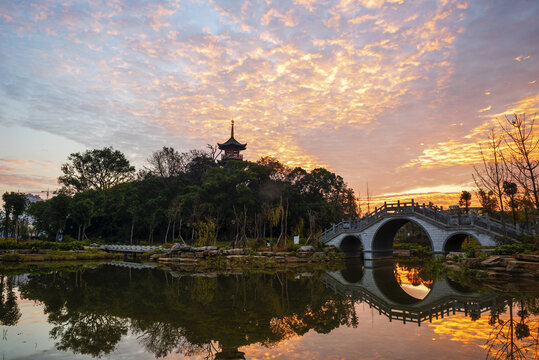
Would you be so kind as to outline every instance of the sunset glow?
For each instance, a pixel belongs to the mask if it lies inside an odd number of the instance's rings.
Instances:
[[[539,110],[539,51],[538,2],[520,1],[505,2],[467,1],[406,2],[398,0],[329,1],[180,1],[132,2],[95,0],[87,2],[1,2],[0,7],[0,191],[40,191],[58,188],[56,180],[69,153],[111,145],[124,152],[139,169],[152,152],[166,145],[184,151],[227,140],[230,120],[236,120],[236,139],[248,144],[244,157],[254,162],[262,156],[273,156],[289,166],[311,169],[322,165],[342,176],[361,198],[365,198],[367,182],[375,204],[394,198],[422,198],[445,205],[456,204],[454,195],[465,189],[472,190],[472,166],[480,161],[480,147],[491,127],[506,115],[525,112],[531,116]]]

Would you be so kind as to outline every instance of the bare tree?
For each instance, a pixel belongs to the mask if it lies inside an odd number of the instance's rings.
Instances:
[[[486,190],[495,194],[498,199],[499,207],[501,211],[501,218],[503,230],[505,233],[504,203],[503,198],[504,194],[503,183],[509,179],[509,173],[504,162],[504,158],[501,151],[501,145],[504,137],[498,136],[493,128],[489,134],[487,154],[481,146],[480,150],[482,159],[482,166],[478,167],[474,165],[474,173],[472,176],[477,188]]]
[[[218,157],[222,152],[217,146],[211,144],[207,144],[207,153],[209,156],[214,162],[217,161]]]
[[[151,156],[147,160],[150,166],[148,169],[151,173],[162,178],[166,181],[178,176],[185,172],[187,161],[187,154],[183,153],[180,153],[171,147],[163,147],[161,150],[153,152]]]
[[[535,116],[527,119],[525,114],[519,115],[514,113],[513,117],[505,117],[506,124],[500,124],[506,136],[504,141],[507,146],[509,159],[508,163],[512,166],[508,167],[514,179],[517,180],[523,189],[532,196],[536,210],[539,209],[539,187],[537,183],[539,176],[538,170],[539,164],[539,160],[536,153],[539,145],[539,139],[534,136],[534,126]]]

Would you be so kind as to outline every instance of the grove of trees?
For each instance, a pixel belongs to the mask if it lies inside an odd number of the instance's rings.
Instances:
[[[272,245],[285,246],[293,235],[298,235],[308,242],[313,242],[322,229],[344,218],[354,218],[358,216],[357,198],[341,177],[323,168],[318,168],[308,171],[299,167],[289,168],[273,158],[265,157],[256,162],[229,160],[225,163],[218,162],[216,149],[210,146],[205,150],[197,150],[181,153],[167,146],[150,156],[145,167],[137,172],[122,153],[111,148],[71,154],[61,169],[64,174],[58,179],[63,188],[51,199],[30,204],[27,211],[33,218],[36,231],[52,240],[63,233],[79,240],[88,239],[107,242],[154,243],[177,241],[189,243],[214,244],[218,241],[228,241],[231,246],[262,245],[269,241]]]

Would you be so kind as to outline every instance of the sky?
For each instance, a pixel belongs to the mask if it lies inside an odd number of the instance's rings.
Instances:
[[[248,144],[244,157],[254,162],[262,156],[273,156],[290,166],[300,166],[311,169],[321,165],[340,175],[363,198],[368,184],[371,197],[436,198],[445,204],[455,199],[442,194],[473,190],[473,165],[480,162],[479,146],[494,125],[511,113],[535,114],[539,108],[539,2],[530,0],[420,1],[389,0],[193,1],[67,1],[0,2],[0,191],[41,191],[59,188],[56,180],[70,153],[108,146],[121,150],[140,169],[152,152],[166,146],[185,151],[228,140],[231,120],[236,120],[235,138]]]

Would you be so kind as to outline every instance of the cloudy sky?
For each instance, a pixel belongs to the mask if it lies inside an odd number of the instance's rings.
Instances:
[[[140,168],[152,151],[168,145],[182,151],[222,142],[228,139],[230,119],[236,120],[236,139],[249,143],[245,155],[250,161],[269,154],[292,166],[311,168],[322,165],[343,176],[350,186],[364,195],[367,181],[372,195],[454,192],[471,187],[472,165],[478,161],[478,146],[490,128],[507,113],[536,113],[539,107],[539,1],[527,0],[423,1],[385,0],[202,1],[93,0],[86,2],[65,0],[24,2],[6,1],[0,2],[0,190],[37,191],[56,188],[60,165],[73,152],[110,145],[122,151]]]

